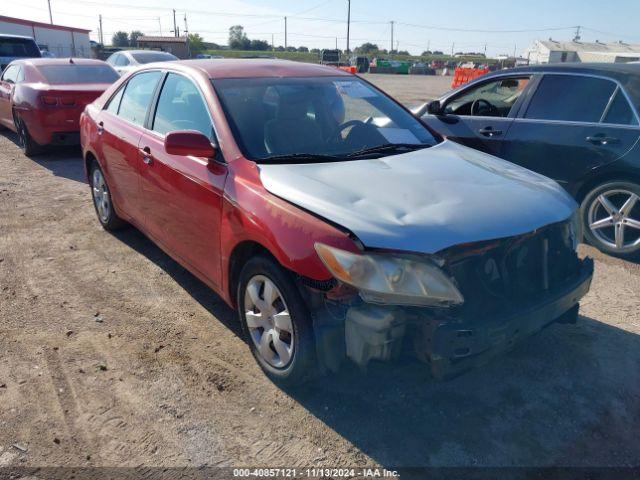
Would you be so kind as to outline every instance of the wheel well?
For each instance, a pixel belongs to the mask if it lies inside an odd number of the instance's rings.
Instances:
[[[90,169],[93,162],[97,161],[96,157],[90,152],[88,152],[85,157],[85,170],[87,178],[88,180],[90,176]]]
[[[611,173],[597,176],[587,181],[579,190],[576,196],[576,201],[580,204],[584,200],[588,193],[597,186],[609,182],[614,181],[631,182],[640,185],[640,175],[633,173]]]
[[[229,296],[234,305],[236,304],[237,288],[241,271],[248,260],[255,256],[260,254],[268,257],[279,263],[275,257],[271,253],[268,249],[259,243],[254,241],[243,241],[234,247],[229,260]]]

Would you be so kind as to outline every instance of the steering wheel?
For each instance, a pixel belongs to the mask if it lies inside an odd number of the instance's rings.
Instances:
[[[349,120],[337,126],[332,133],[328,136],[327,141],[328,142],[336,143],[341,132],[350,127],[358,125],[364,125],[365,123],[359,120]]]
[[[483,104],[485,105],[487,109],[489,114],[493,114],[497,113],[497,108],[488,101],[482,98],[477,98],[479,99],[474,100],[471,106],[470,114],[473,116],[477,115],[480,111],[480,105]]]

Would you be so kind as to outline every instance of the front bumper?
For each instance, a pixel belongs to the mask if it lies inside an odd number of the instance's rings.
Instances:
[[[435,377],[444,378],[457,375],[469,369],[484,363],[497,354],[513,347],[518,341],[536,333],[555,321],[572,322],[577,314],[579,301],[589,290],[592,279],[594,267],[593,260],[587,258],[582,263],[579,274],[574,280],[555,292],[549,294],[534,305],[516,314],[500,318],[473,318],[462,321],[441,324],[423,338],[432,345],[428,359]]]
[[[580,299],[589,291],[594,269],[593,261],[588,258],[582,261],[578,272],[572,279],[527,306],[518,309],[514,313],[492,316],[476,312],[463,314],[443,309],[437,310],[428,308],[380,306],[362,303],[343,305],[323,314],[317,310],[314,315],[314,326],[318,358],[325,369],[337,371],[343,358],[349,358],[361,367],[365,367],[371,360],[388,361],[396,359],[405,351],[413,349],[416,357],[430,365],[433,376],[440,379],[452,377],[484,363],[494,356],[511,348],[519,341],[539,331],[553,322],[570,323],[576,320]]]

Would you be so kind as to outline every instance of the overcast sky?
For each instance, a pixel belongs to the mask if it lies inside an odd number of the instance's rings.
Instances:
[[[486,44],[488,54],[520,53],[536,39],[570,40],[575,34],[575,25],[584,26],[581,34],[583,41],[623,41],[640,44],[640,31],[637,27],[640,16],[640,0],[539,0],[535,1],[513,0],[393,0],[351,0],[351,48],[367,41],[378,44],[382,48],[389,48],[391,39],[391,20],[395,21],[395,45],[416,55],[428,48],[450,52],[454,43],[454,51],[483,51]],[[178,24],[182,31],[186,12],[190,32],[200,33],[207,41],[226,44],[229,27],[236,24],[243,25],[249,37],[271,41],[273,36],[276,45],[284,44],[284,15],[288,16],[288,45],[334,48],[337,40],[340,49],[346,47],[346,28],[347,0],[227,0],[223,1],[209,0],[51,0],[54,23],[92,29],[92,39],[98,39],[98,15],[102,13],[106,44],[115,31],[138,29],[149,35],[168,34],[173,28],[172,8],[177,10]],[[0,3],[0,15],[10,16],[48,22],[47,0],[22,0],[18,3],[5,0]]]

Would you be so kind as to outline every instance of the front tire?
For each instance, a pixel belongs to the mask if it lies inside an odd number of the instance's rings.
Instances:
[[[266,374],[273,382],[285,386],[290,386],[302,383],[312,377],[316,369],[315,347],[311,315],[290,273],[272,260],[264,256],[257,256],[248,261],[240,275],[237,298],[238,310],[243,329],[253,356]]]
[[[587,242],[604,253],[627,259],[636,258],[640,252],[640,185],[624,181],[611,181],[596,187],[586,195],[581,205],[581,212],[584,229],[584,235]]]
[[[94,207],[99,221],[102,227],[108,231],[114,231],[123,228],[127,223],[117,215],[114,208],[111,194],[102,170],[95,160],[91,164],[89,177]]]

